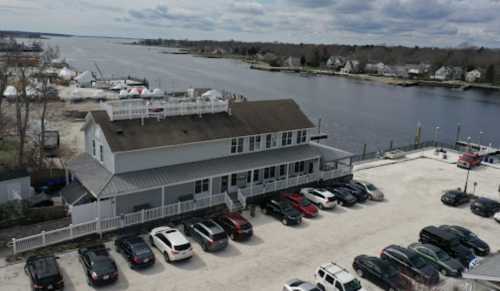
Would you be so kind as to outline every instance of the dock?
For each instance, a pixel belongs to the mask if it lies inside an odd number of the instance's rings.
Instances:
[[[462,141],[460,140],[456,142],[456,145],[460,147],[469,148],[476,151],[482,156],[500,155],[500,148],[496,148],[490,145],[488,146],[482,145],[475,143],[470,143],[466,141]]]

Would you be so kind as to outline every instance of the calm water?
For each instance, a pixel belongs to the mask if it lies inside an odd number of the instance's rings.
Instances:
[[[420,122],[423,126],[425,139],[432,139],[435,126],[440,126],[439,140],[454,141],[457,123],[462,123],[462,137],[471,136],[473,141],[479,142],[479,132],[483,130],[482,142],[500,145],[500,93],[469,91],[464,92],[440,88],[404,88],[369,82],[353,80],[337,77],[305,77],[295,74],[263,72],[248,69],[248,65],[234,60],[197,58],[189,55],[169,55],[160,53],[165,49],[122,45],[117,40],[82,38],[55,38],[48,41],[52,45],[58,45],[70,64],[79,70],[90,70],[96,72],[94,61],[98,64],[106,76],[122,76],[131,75],[148,79],[152,87],[160,87],[165,90],[182,90],[191,86],[223,89],[242,94],[254,100],[261,99],[293,98],[315,123],[322,118],[322,129],[328,132],[330,137],[327,143],[358,153],[366,142],[369,146],[369,150],[386,149],[392,139],[396,145],[409,144],[414,138],[416,125]]]

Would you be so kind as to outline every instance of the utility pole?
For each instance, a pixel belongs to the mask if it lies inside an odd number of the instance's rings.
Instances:
[[[466,179],[464,189],[464,193],[467,194],[468,183],[471,169],[469,168],[467,171]]]

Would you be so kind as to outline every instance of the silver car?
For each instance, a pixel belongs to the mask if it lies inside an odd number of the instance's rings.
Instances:
[[[320,289],[312,283],[308,282],[298,279],[292,279],[288,281],[287,281],[284,286],[282,290],[283,291],[320,291]]]
[[[379,201],[383,201],[384,199],[384,193],[371,183],[364,181],[358,180],[354,180],[353,183],[354,184],[360,187],[365,190],[368,194],[370,200]]]

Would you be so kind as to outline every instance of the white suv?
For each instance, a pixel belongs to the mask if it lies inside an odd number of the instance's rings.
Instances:
[[[357,279],[346,270],[338,265],[334,263],[328,263],[320,266],[317,270],[314,276],[316,285],[323,291],[366,291],[366,289],[362,288],[360,281]]]
[[[155,247],[164,255],[167,262],[177,261],[187,259],[192,257],[193,253],[192,249],[191,244],[180,231],[174,228],[168,227],[159,227],[155,228],[151,231],[149,236],[151,244]]]
[[[329,191],[325,189],[305,188],[304,188],[299,192],[303,195],[309,200],[319,207],[321,209],[331,209],[335,208],[338,204],[334,194]]]

